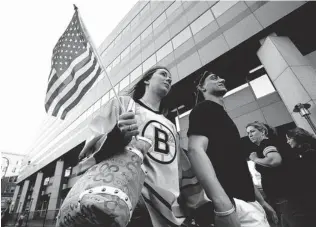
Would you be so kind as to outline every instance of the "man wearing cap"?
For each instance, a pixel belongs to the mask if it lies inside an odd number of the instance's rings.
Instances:
[[[197,104],[191,112],[189,118],[188,141],[188,155],[193,169],[196,175],[203,187],[208,197],[213,201],[215,218],[215,226],[225,226],[230,227],[241,226],[245,226],[249,227],[254,226],[267,227],[269,226],[264,209],[277,223],[277,217],[270,205],[265,202],[260,193],[254,186],[248,167],[246,159],[242,154],[242,150],[240,136],[237,127],[224,109],[223,104],[223,97],[226,93],[225,80],[212,73],[205,72],[199,80],[197,88]]]

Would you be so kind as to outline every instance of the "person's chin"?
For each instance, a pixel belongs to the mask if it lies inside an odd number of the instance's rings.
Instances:
[[[217,93],[219,96],[223,96],[227,93],[227,89],[223,89],[225,88],[218,90]]]
[[[163,97],[167,95],[169,93],[170,89],[166,88],[160,90],[160,95]]]

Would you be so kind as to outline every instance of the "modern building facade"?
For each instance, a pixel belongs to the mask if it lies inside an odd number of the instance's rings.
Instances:
[[[307,1],[293,2],[233,1],[140,1],[130,11],[105,40],[98,49],[107,72],[118,93],[123,95],[140,78],[141,74],[154,65],[164,65],[170,69],[173,79],[173,90],[169,117],[177,126],[181,139],[181,144],[185,149],[187,145],[186,131],[188,127],[188,114],[194,105],[195,79],[206,70],[212,71],[225,77],[227,87],[231,90],[225,97],[224,102],[225,108],[236,124],[244,142],[246,152],[250,145],[246,137],[245,125],[256,120],[265,122],[279,129],[281,133],[296,125],[313,132],[306,120],[292,110],[297,103],[310,103],[311,120],[316,123],[316,46],[313,21],[316,21],[316,3]],[[18,179],[18,186],[15,190],[13,198],[15,213],[28,209],[32,212],[46,210],[55,210],[59,208],[67,193],[77,180],[77,157],[90,133],[88,123],[105,108],[108,101],[115,96],[107,79],[103,74],[78,106],[71,111],[64,122],[49,116],[43,126],[39,137],[30,151],[23,170]],[[52,218],[57,213],[52,213]]]

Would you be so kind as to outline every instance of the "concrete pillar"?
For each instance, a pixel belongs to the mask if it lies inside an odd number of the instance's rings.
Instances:
[[[293,112],[294,106],[299,103],[309,103],[311,106],[310,110],[311,114],[310,116],[312,121],[316,124],[316,70],[310,65],[310,61],[304,57],[288,37],[268,36],[264,41],[260,49],[258,50],[257,54],[266,71],[292,117],[297,126],[303,128],[312,133],[313,133],[312,129],[304,118],[298,113]]]
[[[32,203],[30,209],[30,211],[31,213],[29,218],[32,218],[37,205],[39,196],[40,196],[40,192],[42,184],[43,178],[43,173],[38,171],[35,183],[33,190],[32,197]]]
[[[28,192],[29,186],[30,181],[29,180],[25,180],[23,185],[22,192],[21,194],[19,203],[17,213],[21,213],[23,210],[25,204],[27,192]]]
[[[16,208],[19,201],[17,201],[17,199],[20,189],[20,185],[16,185],[12,200],[10,207],[10,213],[13,213],[15,209],[15,206]]]
[[[64,177],[64,161],[60,160],[56,162],[53,184],[52,185],[52,189],[49,201],[48,207],[48,211],[55,210],[59,205],[60,201],[60,192],[62,188],[62,181]],[[48,219],[53,218],[54,214],[54,212],[48,212],[47,215],[47,217]]]

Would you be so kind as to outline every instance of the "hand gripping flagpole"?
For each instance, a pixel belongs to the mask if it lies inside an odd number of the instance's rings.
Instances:
[[[124,112],[126,111],[124,106],[120,100],[116,91],[115,90],[113,85],[107,73],[100,56],[95,46],[93,40],[92,42],[91,36],[90,36],[88,31],[85,26],[82,19],[81,19],[78,8],[74,3],[74,8],[77,14],[78,14],[78,18],[80,23],[83,30],[83,32],[86,37],[86,38],[90,44],[95,55],[96,56],[99,63],[103,72],[104,72],[110,84],[111,88],[112,88],[116,99],[118,100],[119,104],[123,111]]]

